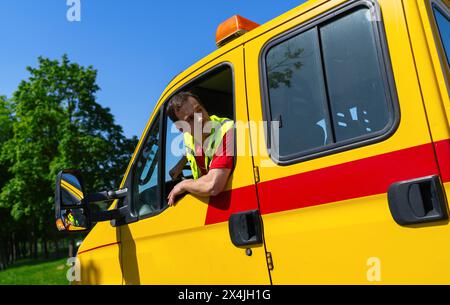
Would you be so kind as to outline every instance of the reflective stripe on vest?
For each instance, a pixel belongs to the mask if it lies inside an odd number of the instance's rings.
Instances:
[[[205,168],[208,172],[212,158],[216,152],[222,141],[223,136],[234,126],[234,122],[227,118],[220,118],[214,115],[211,115],[210,118],[212,122],[213,126],[211,133],[207,140],[208,144],[206,151],[204,152],[205,158]],[[192,174],[194,179],[198,179],[202,175],[201,171],[198,166],[195,157],[195,151],[194,138],[190,133],[186,132],[184,134],[184,143],[186,150],[186,157],[189,162],[191,168]],[[216,128],[220,126],[220,128]]]

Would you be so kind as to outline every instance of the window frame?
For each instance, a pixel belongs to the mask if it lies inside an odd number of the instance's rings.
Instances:
[[[165,171],[165,149],[166,139],[165,137],[167,133],[166,129],[167,125],[166,123],[168,118],[165,112],[166,107],[168,102],[173,96],[182,91],[187,87],[188,87],[202,79],[207,77],[217,71],[226,67],[230,69],[232,81],[232,102],[233,116],[232,120],[236,123],[236,95],[235,74],[234,67],[232,63],[228,61],[224,61],[217,64],[198,75],[182,85],[176,90],[168,96],[162,104],[161,107],[163,114],[163,124],[162,131],[164,134],[164,139],[162,145],[164,145],[163,155],[164,155],[162,167],[163,171]],[[233,171],[236,164],[236,156],[237,152],[236,143],[236,129],[234,129],[234,146]],[[165,177],[163,172],[162,175],[161,182],[164,183]],[[165,189],[164,191],[162,187],[162,194],[164,194]]]
[[[141,146],[132,165],[132,168],[130,174],[130,187],[131,191],[130,198],[130,212],[131,216],[137,220],[137,221],[160,214],[165,208],[160,209],[152,213],[147,214],[143,216],[139,216],[139,211],[134,210],[136,206],[134,200],[135,197],[134,180],[136,173],[136,165],[148,139],[150,135],[150,131],[154,128],[156,124],[159,124],[159,128],[158,132],[159,136],[158,142],[158,146],[161,147],[162,141],[162,135],[161,131],[162,125],[162,115],[163,115],[161,107],[160,107],[155,115],[155,119],[151,123],[149,129],[148,129]],[[161,179],[161,160],[162,152],[160,148],[157,158],[159,158],[158,163],[158,178],[157,176],[158,191],[160,199],[162,194]]]
[[[443,36],[442,36],[440,28],[437,21],[437,17],[435,11],[436,10],[445,18],[450,19],[450,10],[442,1],[436,0],[432,0],[428,3],[430,4],[431,22],[434,26],[436,30],[433,30],[434,34],[435,43],[438,53],[439,58],[443,69],[448,71],[450,68],[450,54],[447,54],[443,40]]]
[[[233,120],[236,121],[236,111],[235,106],[236,102],[235,85],[235,71],[232,63],[228,61],[224,61],[217,64],[196,76],[190,79],[186,82],[176,87],[179,87],[165,98],[163,102],[158,107],[155,116],[159,121],[159,144],[161,148],[158,162],[158,176],[159,194],[162,201],[159,203],[164,206],[155,212],[147,214],[143,216],[139,216],[138,211],[135,211],[134,194],[134,187],[133,183],[136,172],[136,162],[138,161],[147,140],[150,134],[150,131],[156,122],[154,119],[151,124],[145,135],[141,146],[136,153],[136,157],[133,162],[130,172],[127,178],[131,190],[130,203],[130,221],[125,221],[128,223],[145,219],[157,216],[165,211],[169,206],[166,204],[164,196],[165,173],[166,139],[166,130],[167,124],[165,124],[168,118],[165,112],[165,109],[169,100],[175,95],[186,88],[218,70],[219,70],[226,66],[231,69],[232,85]],[[236,145],[234,147],[233,169],[236,164]],[[234,131],[236,137],[236,132],[234,129]],[[234,136],[235,142],[236,143],[236,139]]]
[[[267,124],[266,145],[269,155],[276,164],[281,166],[285,166],[333,154],[383,141],[390,137],[397,130],[400,120],[400,112],[394,77],[393,75],[384,25],[380,8],[377,2],[373,0],[356,0],[348,2],[333,9],[323,13],[303,23],[268,40],[261,49],[259,56],[261,98],[263,117]],[[270,99],[266,61],[266,57],[271,48],[284,42],[295,36],[320,25],[329,22],[358,8],[363,7],[370,10],[378,22],[372,22],[377,56],[386,98],[389,118],[385,127],[381,130],[369,134],[330,144],[284,156],[279,156],[276,152],[280,150],[272,141],[272,129],[270,123],[272,119],[270,104]],[[324,110],[326,114],[330,112],[330,101],[328,95],[328,87],[327,80],[325,79],[328,108]],[[322,62],[321,60],[321,67],[324,77],[326,77],[326,73],[323,61],[322,45],[320,40]],[[335,126],[330,126],[333,128],[332,132],[334,135]]]

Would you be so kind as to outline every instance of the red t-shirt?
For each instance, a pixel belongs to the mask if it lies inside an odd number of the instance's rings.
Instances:
[[[211,169],[216,168],[226,168],[231,169],[233,168],[234,154],[234,140],[233,138],[234,134],[233,129],[230,129],[224,136],[221,143],[217,149],[211,161],[209,168]],[[195,145],[196,153],[195,158],[202,174],[202,175],[206,175],[207,173],[205,166],[205,160],[203,150],[200,145]]]

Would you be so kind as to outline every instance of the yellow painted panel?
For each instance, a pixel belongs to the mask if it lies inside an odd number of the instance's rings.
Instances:
[[[268,250],[272,252],[275,268],[272,273],[274,283],[379,283],[370,281],[370,262],[379,263],[380,283],[449,283],[450,258],[449,227],[447,223],[413,228],[401,227],[394,222],[388,208],[386,194],[384,194],[263,216]],[[204,227],[208,198],[198,198],[188,195],[174,208],[170,208],[158,215],[120,228],[122,239],[124,282],[130,284],[141,283],[180,284],[269,283],[264,247],[254,247],[252,256],[245,256],[245,250],[234,247],[229,239],[227,222]],[[356,149],[285,167],[277,166],[269,159],[268,164],[274,167],[265,168],[262,161],[267,161],[267,146],[258,142],[258,135],[252,135],[252,147],[254,151],[263,146],[254,162],[260,166],[261,182],[431,142],[409,38],[410,34],[421,78],[425,77],[424,96],[435,140],[448,138],[448,129],[443,125],[442,100],[448,114],[448,102],[443,99],[442,73],[437,70],[437,56],[435,51],[426,50],[424,42],[432,40],[432,30],[424,26],[423,34],[407,32],[402,1],[380,0],[391,60],[401,111],[401,120],[398,130],[388,140]],[[346,1],[342,0],[328,1],[310,1],[278,17],[207,56],[175,78],[164,91],[143,133],[147,132],[156,110],[168,96],[189,80],[222,62],[232,62],[234,68],[237,120],[248,121],[246,93],[251,120],[262,121],[259,63],[261,48],[272,38]],[[88,275],[85,283],[117,283],[121,275],[119,246],[112,245],[80,254],[83,269]],[[106,222],[97,224],[82,246],[79,252],[119,241],[118,231]],[[238,157],[235,171],[227,189],[251,185],[253,181],[252,159],[247,155]],[[419,0],[418,8],[413,1],[403,1],[412,27],[421,27],[425,22],[425,8]],[[240,45],[245,42],[247,93],[245,88],[243,55]],[[248,131],[243,133],[244,142],[238,141],[238,145],[245,145],[249,137]],[[439,87],[431,80],[431,74],[437,80]],[[143,144],[142,137],[135,151]]]
[[[100,246],[119,242],[118,229],[111,226],[110,221],[104,222],[98,222],[85,238],[82,243],[77,252],[83,252]]]
[[[101,247],[94,250],[82,253],[78,257],[80,261],[81,273],[81,282],[74,284],[97,284],[122,285],[122,273],[120,263],[120,244],[112,244],[112,245]]]
[[[403,9],[400,1],[379,1],[382,10],[392,66],[400,108],[400,124],[395,133],[387,140],[336,154],[289,166],[278,166],[269,158],[264,139],[259,133],[252,137],[252,146],[258,149],[254,163],[271,170],[260,171],[261,181],[268,181],[286,176],[331,166],[354,160],[365,158],[430,142],[429,132],[423,106],[412,54],[409,47],[408,34],[404,21]],[[346,1],[330,1],[316,9],[308,12],[260,36],[245,44],[247,75],[248,103],[251,114],[251,120],[259,121],[263,120],[261,100],[259,58],[262,47],[273,38],[296,26],[300,25],[314,17],[320,15],[333,7]]]
[[[269,284],[268,272],[263,259],[265,255],[264,248],[260,246],[252,249],[252,256],[247,256],[245,249],[234,247],[231,243],[228,231],[228,222],[204,227],[199,227],[178,231],[171,231],[164,234],[148,234],[140,238],[133,238],[132,242],[126,247],[124,254],[125,259],[124,264],[124,279],[126,284],[260,284]],[[132,237],[131,232],[124,227],[124,236]]]
[[[151,284],[170,284],[179,283],[189,284],[257,283],[269,283],[269,279],[264,248],[260,246],[252,248],[252,256],[247,256],[244,249],[236,248],[229,239],[228,222],[205,226],[209,198],[198,198],[188,194],[174,207],[169,208],[163,211],[158,215],[121,227],[121,232],[123,251],[123,275],[125,284],[136,284],[140,283]],[[185,78],[181,83],[166,92],[165,97],[177,90],[187,82],[214,67],[224,62],[232,63],[233,70],[235,99],[235,115],[237,121],[248,122],[244,74],[243,51],[241,46],[230,51],[213,60]],[[237,157],[235,169],[227,185],[227,189],[246,186],[254,184],[252,158],[248,155],[242,155]],[[238,147],[246,143],[239,141],[240,137],[248,138],[248,130],[243,134],[236,134]],[[255,210],[257,208],[256,191],[253,198]],[[164,98],[157,105],[161,106]]]
[[[436,225],[411,228],[398,225],[391,216],[385,194],[373,196],[263,216],[268,251],[272,251],[274,266],[272,277],[274,284],[386,284],[450,284],[450,227],[447,222]],[[374,261],[379,263],[380,282],[372,275]]]
[[[263,216],[267,251],[272,253],[274,269],[271,273],[274,284],[295,284],[299,283],[322,284],[425,283],[450,283],[450,228],[447,222],[406,228],[396,224],[389,211],[386,193],[306,208],[270,214]],[[400,110],[400,123],[394,134],[381,142],[286,166],[277,166],[268,158],[264,143],[262,153],[255,158],[255,164],[259,165],[261,182],[267,181],[395,151],[431,142],[430,132],[409,38],[402,1],[380,0],[379,4],[382,12],[390,58]],[[346,1],[335,1],[326,2],[260,35],[245,43],[247,85],[250,116],[251,120],[262,120],[260,77],[260,56],[262,47],[275,37],[327,11],[331,8]],[[252,136],[252,147],[261,147],[258,136]],[[276,193],[273,198],[265,199],[276,203]],[[423,158],[435,158],[432,154]],[[325,184],[322,191],[328,191]],[[445,138],[445,131],[440,135]]]

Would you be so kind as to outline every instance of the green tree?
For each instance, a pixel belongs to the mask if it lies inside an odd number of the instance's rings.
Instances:
[[[12,138],[13,131],[12,126],[13,120],[12,107],[11,103],[7,100],[5,96],[0,96],[0,152],[4,150],[4,145],[8,140]],[[0,190],[9,178],[8,169],[10,164],[5,160],[1,159],[1,154],[0,157]]]
[[[84,67],[71,62],[65,54],[60,61],[39,57],[37,68],[27,67],[30,77],[26,80],[22,81],[11,99],[14,112],[14,120],[12,126],[12,137],[5,142],[1,158],[10,164],[9,170],[12,176],[3,187],[0,194],[0,206],[8,208],[16,221],[26,220],[26,229],[30,231],[35,245],[38,237],[42,237],[44,251],[46,251],[47,238],[55,233],[54,218],[54,183],[57,172],[65,168],[75,168],[85,172],[85,184],[96,190],[118,186],[134,148],[137,143],[137,138],[127,139],[123,134],[122,128],[114,122],[114,118],[109,109],[103,107],[96,102],[96,92],[100,89],[96,82],[97,72],[92,66]]]
[[[10,258],[9,254],[10,242],[11,237],[10,233],[15,224],[7,208],[0,206],[0,218],[1,222],[0,227],[0,270],[4,269],[9,264]],[[11,103],[4,96],[0,96],[0,152],[4,150],[4,145],[12,136],[12,127],[13,119]],[[0,154],[0,190],[10,178],[10,174],[8,170],[10,163],[2,159]]]

